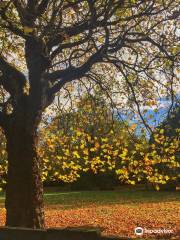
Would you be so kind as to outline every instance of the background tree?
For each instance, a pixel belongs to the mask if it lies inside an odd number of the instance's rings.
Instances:
[[[180,123],[179,125],[180,110],[179,104],[178,101],[161,124],[160,123],[154,131],[150,139],[150,151],[152,151],[152,156],[154,151],[155,153],[153,159],[156,158],[158,161],[155,162],[154,167],[156,170],[156,175],[166,176],[166,177],[168,181],[169,179],[167,187],[165,188],[174,190],[176,187],[179,180],[180,156],[179,146],[180,140]]]
[[[177,102],[167,117],[159,127],[160,128],[164,129],[164,134],[170,138],[171,139],[176,138],[174,137],[178,137],[179,133],[180,119],[180,104],[178,103]]]
[[[113,114],[112,109],[108,107],[107,101],[102,100],[103,92],[96,92],[95,95],[81,95],[78,99],[78,103],[76,98],[72,99],[72,93],[71,95],[72,105],[66,106],[66,111],[63,106],[58,104],[58,108],[53,107],[54,118],[49,110],[46,117],[39,128],[40,138],[38,151],[41,161],[41,175],[44,183],[50,185],[68,183],[64,185],[69,188],[78,190],[91,189],[111,189],[120,184],[132,184],[143,183],[153,186],[156,190],[167,189],[174,183],[178,181],[179,163],[179,152],[178,148],[179,144],[179,129],[175,128],[174,134],[169,136],[164,132],[171,127],[162,128],[163,123],[154,133],[154,141],[149,144],[148,137],[137,132],[138,125],[120,121]],[[5,150],[5,139],[1,133],[1,153],[0,158],[1,160],[0,183],[3,187],[6,182],[7,163],[7,158]],[[170,115],[177,116],[172,113],[178,113],[177,106]],[[172,185],[176,188],[176,183]]]
[[[158,82],[165,86],[162,75],[167,76],[167,89],[174,98],[172,86],[176,78],[175,74],[177,55],[177,31],[178,1],[169,1],[117,0],[79,0],[75,1],[45,0],[11,0],[1,1],[0,8],[1,45],[0,62],[0,84],[3,96],[1,104],[0,119],[0,124],[4,131],[7,141],[8,165],[8,180],[5,205],[7,210],[6,225],[11,226],[20,226],[38,228],[44,228],[43,197],[43,190],[40,175],[39,160],[37,152],[38,133],[37,129],[42,117],[43,111],[53,102],[55,95],[67,83],[77,79],[85,78],[98,83],[102,86],[101,75],[108,73],[107,67],[111,64],[121,73],[121,78],[126,84],[125,92],[130,91],[131,95],[130,101],[133,100],[141,117],[139,103],[152,97],[149,82]],[[111,78],[105,85],[111,86]],[[145,86],[148,81],[149,89]],[[100,69],[98,63],[102,63]]]
[[[74,110],[70,105],[66,111],[66,112],[58,107],[57,116],[51,120],[49,124],[45,123],[45,127],[40,130],[40,139],[39,150],[43,165],[43,179],[46,181],[54,181],[75,182],[80,178],[79,183],[73,185],[78,187],[80,183],[82,188],[95,187],[95,182],[99,179],[96,185],[96,187],[100,186],[106,188],[112,186],[116,179],[115,168],[119,160],[117,155],[122,153],[123,148],[127,148],[132,149],[134,144],[133,140],[137,139],[133,131],[130,136],[129,134],[128,124],[116,119],[111,108],[108,108],[108,105],[106,101],[102,101],[103,92],[97,91],[92,95],[83,94],[75,105]]]

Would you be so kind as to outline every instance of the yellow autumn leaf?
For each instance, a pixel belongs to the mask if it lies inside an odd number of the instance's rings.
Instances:
[[[100,145],[97,141],[95,144],[95,148],[99,148],[100,146]]]
[[[26,26],[24,28],[24,33],[27,34],[31,33],[35,30],[33,28]]]
[[[82,149],[86,148],[85,147],[85,145],[83,144],[79,147]]]
[[[107,142],[109,140],[106,138],[101,138],[102,142]]]
[[[86,155],[88,155],[88,149],[84,149],[83,153]]]
[[[78,137],[82,135],[80,131],[77,131],[77,135]]]
[[[159,185],[156,184],[155,187],[155,188],[158,192],[160,189]]]
[[[80,158],[80,156],[77,151],[73,151],[73,153],[74,157],[79,158]]]

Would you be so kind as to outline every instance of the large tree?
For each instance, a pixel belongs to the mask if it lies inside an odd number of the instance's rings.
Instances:
[[[125,92],[130,91],[130,98],[134,101],[141,116],[139,104],[148,96],[152,97],[149,90],[160,84],[166,88],[168,93],[174,98],[173,89],[173,82],[175,77],[174,68],[176,68],[177,50],[176,42],[178,36],[176,20],[179,15],[178,8],[178,1],[148,0],[51,0],[11,0],[0,2],[0,48],[0,79],[1,95],[0,125],[3,129],[7,140],[8,166],[8,183],[6,191],[6,200],[5,204],[7,212],[6,225],[11,226],[20,226],[38,228],[44,228],[43,193],[37,149],[38,133],[37,129],[42,117],[43,112],[53,101],[57,92],[66,84],[74,80],[85,78],[101,84],[102,74],[108,74],[107,68],[103,66],[111,64],[117,68],[126,85]],[[112,86],[111,77],[106,85]],[[155,86],[149,83],[155,81]],[[99,65],[101,70],[96,70]],[[163,79],[162,75],[168,77]],[[138,100],[137,96],[142,95]]]

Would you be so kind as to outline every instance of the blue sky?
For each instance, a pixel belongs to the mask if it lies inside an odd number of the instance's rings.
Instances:
[[[162,99],[158,99],[158,106],[159,106],[156,110],[153,108],[149,107],[145,110],[147,110],[145,114],[142,114],[144,119],[146,120],[146,122],[152,129],[158,126],[167,116],[169,108],[172,102],[169,100],[165,98],[160,98]],[[143,123],[141,125],[139,120],[137,120],[138,116],[134,114],[131,119],[130,121],[132,124],[135,123],[137,124],[137,129],[136,129],[138,136],[140,133],[142,128],[145,129],[145,127]],[[122,120],[126,120],[127,119],[127,115],[123,114],[120,114],[120,117],[117,117]],[[146,136],[149,137],[150,135],[146,130]],[[177,99],[180,100],[180,96],[178,93]]]

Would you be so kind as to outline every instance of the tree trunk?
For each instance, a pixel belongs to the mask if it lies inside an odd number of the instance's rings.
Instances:
[[[43,196],[43,186],[41,180],[39,163],[36,146],[37,146],[37,128],[34,130],[28,130],[28,126],[24,126],[23,119],[22,122],[17,124],[13,124],[9,130],[6,134],[7,141],[8,163],[8,177],[6,195],[6,199],[5,204],[7,213],[6,216],[6,225],[14,227],[41,228],[44,228]]]

